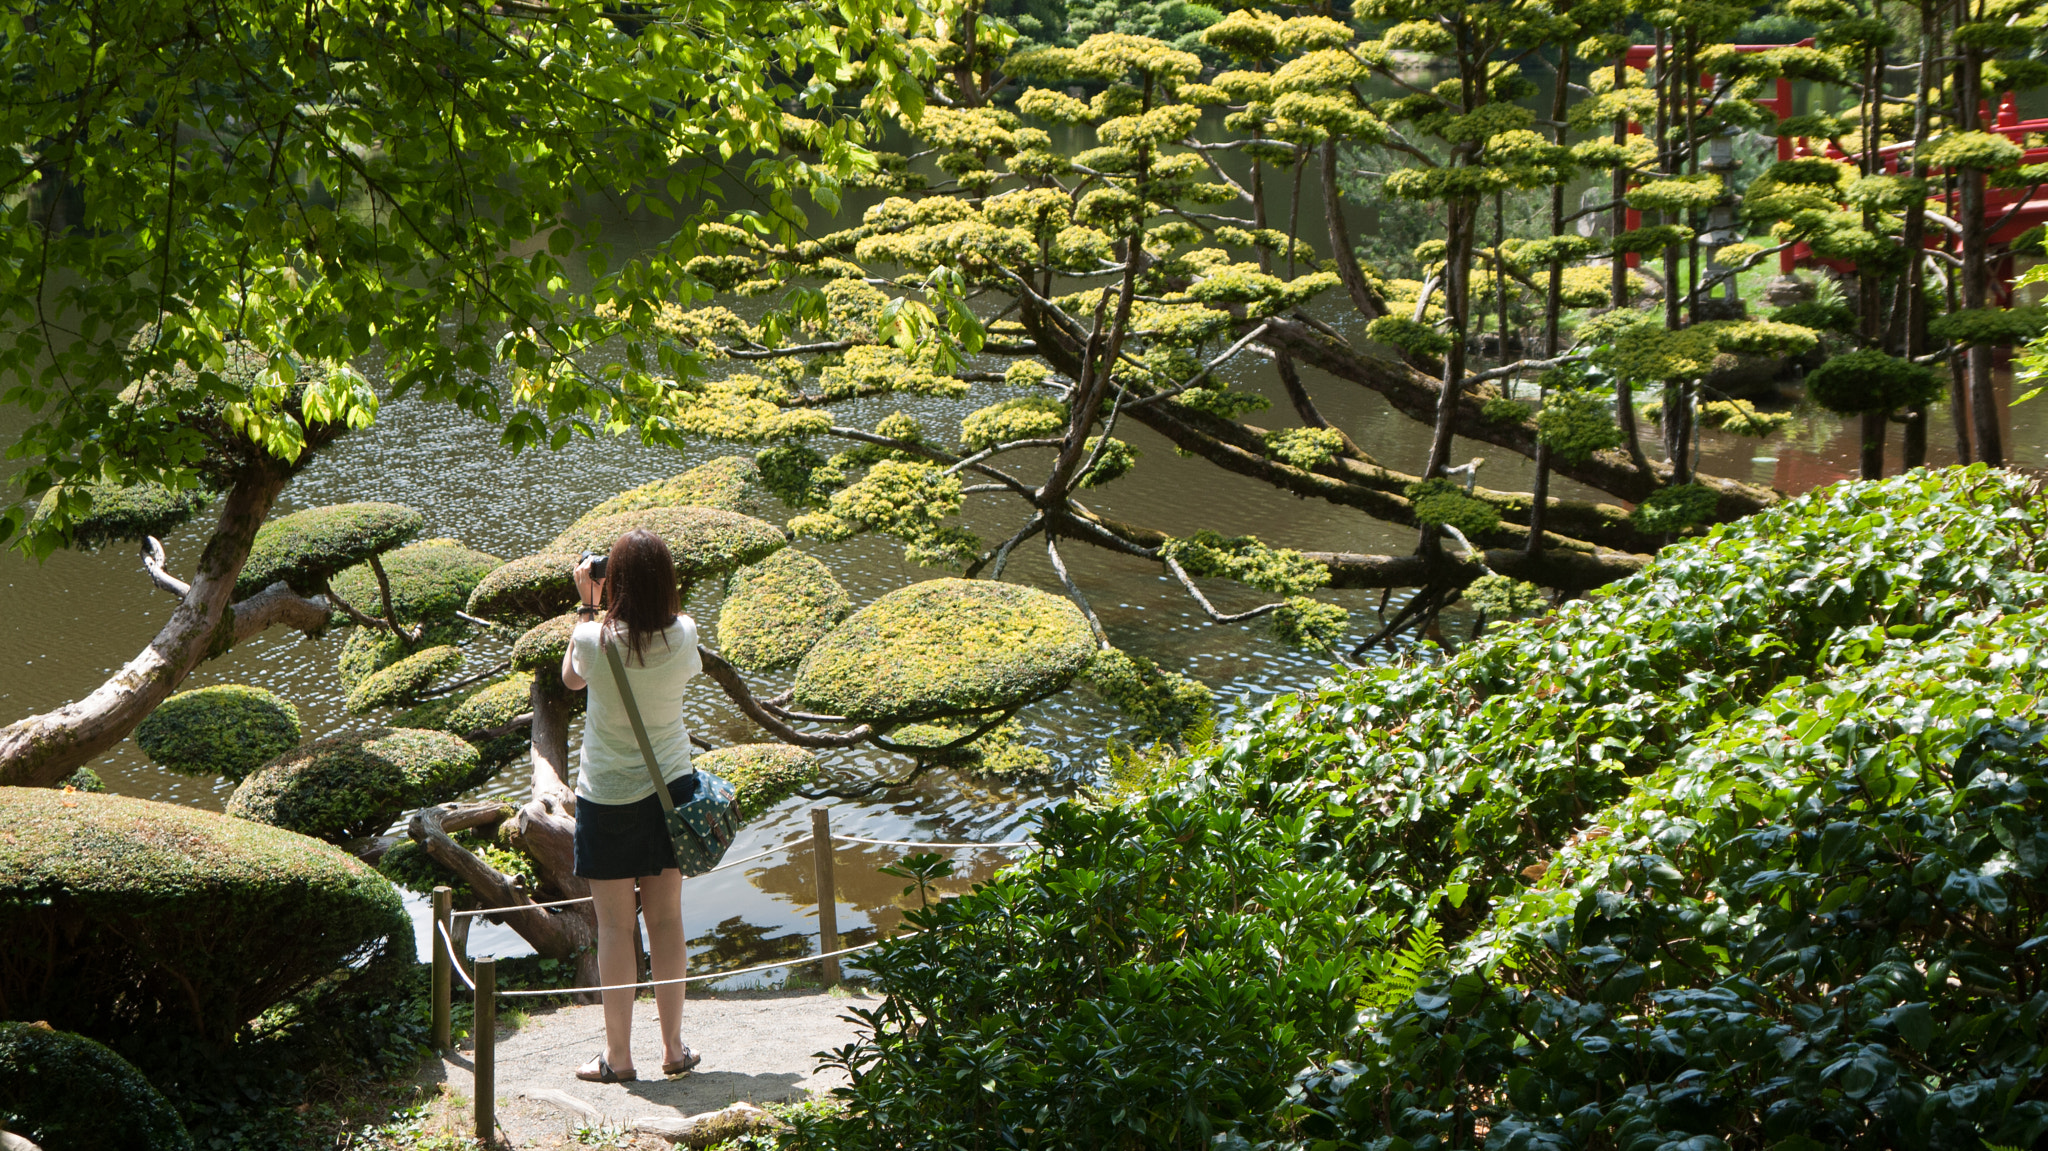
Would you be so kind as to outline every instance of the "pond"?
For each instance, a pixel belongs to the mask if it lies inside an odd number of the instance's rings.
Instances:
[[[708,442],[683,453],[620,441],[573,440],[565,449],[513,455],[498,446],[496,430],[444,406],[403,400],[386,405],[375,426],[330,447],[286,489],[279,512],[355,500],[397,500],[425,512],[429,535],[452,537],[507,559],[533,552],[589,507],[618,492],[736,450]],[[9,550],[0,559],[8,611],[0,620],[0,719],[9,720],[81,697],[144,646],[169,612],[169,598],[151,588],[130,548],[60,554],[38,565]],[[1094,777],[1107,739],[1124,731],[1118,714],[1082,690],[1030,708],[1020,718],[1023,734],[1053,758],[1050,778],[1002,781],[937,770],[902,790],[866,800],[829,802],[834,831],[877,839],[988,843],[1024,837],[1034,810],[1067,797]],[[1330,672],[1332,662],[1281,646],[1255,624],[1213,625],[1168,577],[1139,561],[1073,545],[1063,551],[1115,643],[1204,680],[1229,713],[1265,696],[1306,686]],[[1373,552],[1410,550],[1415,537],[1343,508],[1294,498],[1174,452],[1170,444],[1125,422],[1144,465],[1091,499],[1098,512],[1181,535],[1205,527],[1292,547]],[[804,847],[687,884],[685,910],[695,970],[731,969],[816,951],[813,860]],[[313,738],[371,724],[344,711],[334,669],[344,632],[314,640],[272,631],[201,667],[184,686],[254,682],[295,702]],[[1791,430],[1767,442],[1709,432],[1703,468],[1797,492],[1854,473],[1854,434],[1840,419],[1802,407]],[[842,845],[836,856],[838,924],[848,944],[891,930],[917,898],[874,869],[907,853],[903,848]],[[1375,394],[1303,371],[1329,417],[1390,466],[1420,470],[1429,429],[1394,413]],[[117,793],[219,810],[231,790],[218,780],[175,776],[151,765],[129,740],[92,765]],[[908,564],[894,542],[864,539],[804,547],[828,563],[859,602],[941,572]],[[948,433],[965,413],[1001,397],[1000,385],[979,384],[962,400],[891,398],[851,406],[841,421],[865,426],[898,409]],[[743,856],[809,835],[811,800],[791,799],[744,829],[731,854]],[[707,680],[691,701],[692,729],[718,745],[761,738]],[[2008,441],[2016,463],[2039,464],[2048,441],[2048,400],[2014,409]],[[1490,456],[1481,481],[1493,488],[1527,489],[1531,467],[1495,448],[1465,443],[1453,457]],[[1263,361],[1244,356],[1224,370],[1238,387],[1264,389],[1276,406],[1260,420],[1291,424],[1287,403]],[[901,770],[903,762],[870,750],[825,753],[831,774],[851,782]],[[1005,536],[1019,524],[1013,506],[969,500],[967,524],[987,537]],[[661,220],[609,218],[608,239],[630,252],[663,236]],[[1042,550],[1022,549],[1005,577],[1058,591]],[[1330,593],[1352,612],[1353,641],[1376,630],[1378,593]],[[471,952],[512,956],[528,949],[510,930],[479,925]],[[165,540],[173,572],[189,570],[204,534],[192,526]],[[521,760],[474,794],[524,799],[528,776]],[[715,647],[718,588],[699,587],[687,606]],[[989,876],[1005,857],[998,851],[961,852],[958,885]],[[1341,298],[1325,298],[1318,316],[1353,335],[1360,325]],[[1253,606],[1264,597],[1226,586],[1213,594],[1224,612]],[[504,657],[505,642],[479,634],[471,659],[479,668]],[[1946,414],[1938,411],[1929,437],[1934,463],[1949,462]],[[0,440],[12,441],[27,417],[0,409]],[[1301,214],[1304,237],[1323,235],[1311,197]],[[754,677],[762,695],[782,690],[778,677]],[[1553,484],[1554,495],[1589,496],[1568,482]]]

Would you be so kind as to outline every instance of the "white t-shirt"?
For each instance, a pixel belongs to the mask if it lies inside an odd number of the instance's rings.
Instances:
[[[579,798],[605,804],[628,804],[652,795],[654,789],[613,676],[611,665],[600,645],[600,623],[578,623],[571,636],[572,667],[588,682],[587,705],[575,792]],[[649,636],[645,645],[645,667],[636,662],[617,633],[610,638],[624,662],[634,697],[665,780],[671,781],[693,771],[690,740],[680,717],[686,683],[702,671],[697,629],[690,616],[682,615],[662,634]]]

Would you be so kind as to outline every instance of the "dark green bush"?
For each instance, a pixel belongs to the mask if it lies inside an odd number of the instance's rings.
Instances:
[[[469,694],[449,712],[442,728],[468,740],[482,732],[502,727],[531,710],[532,674],[516,673]],[[474,741],[485,766],[495,766],[509,762],[525,752],[530,742],[530,728],[524,728]]]
[[[350,629],[337,658],[337,674],[340,686],[346,692],[353,692],[374,674],[402,660],[421,648],[456,643],[467,637],[468,625],[458,622],[443,621],[424,624],[419,645],[411,645],[387,629],[379,627],[357,627]]]
[[[1698,483],[1668,485],[1658,489],[1645,498],[1630,514],[1631,523],[1641,531],[1654,534],[1679,532],[1706,522],[1712,518],[1720,497],[1713,489]]]
[[[1017,706],[1059,690],[1084,670],[1096,651],[1091,632],[1080,612],[1066,599],[1023,586],[978,580],[937,579],[894,590],[853,614],[809,651],[797,669],[794,687],[796,702],[805,709],[866,719],[908,721]]]
[[[510,662],[514,670],[550,674],[558,674],[568,647],[570,637],[578,621],[577,614],[570,612],[538,624],[526,632],[515,642]]]
[[[1413,512],[1417,523],[1423,526],[1446,525],[1456,528],[1476,544],[1481,537],[1497,529],[1501,521],[1499,511],[1493,505],[1466,494],[1460,485],[1439,477],[1409,485],[1405,493],[1413,502]]]
[[[746,515],[705,507],[653,507],[577,522],[543,550],[577,556],[587,551],[607,552],[618,537],[634,529],[650,530],[667,542],[676,565],[678,578],[685,582],[710,576],[723,575],[745,565],[757,562],[785,546],[788,540],[780,527]]]
[[[532,624],[573,608],[578,601],[572,574],[581,557],[573,554],[549,552],[510,561],[486,574],[471,593],[466,608],[468,614],[508,624]]]
[[[718,616],[718,636],[722,655],[740,667],[762,672],[794,663],[853,609],[852,599],[821,561],[793,549],[786,549],[734,573]]]
[[[137,542],[150,535],[161,538],[205,508],[214,494],[198,487],[175,491],[151,483],[124,487],[95,482],[80,489],[53,488],[40,500],[30,530],[34,530],[66,503],[77,505],[72,508],[64,546],[89,551],[115,542]]]
[[[1931,369],[1868,348],[1835,356],[1806,376],[1807,394],[1814,402],[1834,413],[1848,415],[1866,412],[1887,412],[1930,401],[1937,395],[1941,384]]]
[[[180,693],[167,699],[136,728],[135,741],[152,761],[176,773],[195,776],[217,775],[236,783],[267,762],[299,745],[304,732],[296,706],[267,689],[241,685],[218,685]]]
[[[755,819],[819,777],[820,767],[816,757],[804,749],[780,743],[730,745],[698,755],[694,760],[695,767],[713,773],[733,784],[741,818],[747,820]]]
[[[46,1151],[187,1151],[193,1143],[173,1108],[137,1069],[105,1046],[81,1036],[33,1024],[0,1022],[0,1130],[20,1135]]]
[[[452,620],[455,612],[462,609],[482,579],[503,563],[497,558],[470,548],[454,539],[434,539],[415,542],[379,556],[390,586],[393,610],[401,624]],[[331,581],[332,590],[357,609],[381,618],[384,608],[381,590],[368,564],[358,564],[336,574]]]
[[[418,729],[380,728],[321,739],[278,759],[243,781],[228,801],[227,814],[336,842],[380,833],[406,810],[445,801],[487,779],[477,749],[450,733]]]
[[[369,675],[350,691],[345,703],[348,710],[358,714],[414,698],[437,679],[460,667],[464,659],[461,649],[445,645],[418,650]]]
[[[148,1032],[184,1032],[225,1039],[273,1005],[352,965],[410,965],[415,955],[412,928],[394,889],[370,868],[344,852],[292,832],[194,809],[124,797],[0,787],[0,1017],[37,1020],[107,1040]]]
[[[391,503],[351,503],[310,509],[269,520],[259,530],[236,586],[236,598],[246,597],[281,579],[300,595],[317,593],[325,579],[376,554],[395,548],[418,534],[425,526],[424,516],[413,508]]]

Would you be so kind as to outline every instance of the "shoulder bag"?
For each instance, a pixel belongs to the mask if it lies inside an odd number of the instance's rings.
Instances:
[[[678,808],[670,795],[627,678],[623,660],[609,640],[609,628],[600,623],[599,638],[618,687],[632,729],[659,798],[678,867],[684,876],[700,875],[716,867],[737,834],[739,823],[734,787],[722,778],[700,769],[696,771],[697,785],[693,799]]]

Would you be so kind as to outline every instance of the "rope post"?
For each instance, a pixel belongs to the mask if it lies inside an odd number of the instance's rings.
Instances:
[[[476,985],[474,1015],[474,1079],[476,1139],[485,1146],[493,1146],[495,1131],[495,1029],[496,1019],[495,958],[481,957],[472,961]]]
[[[448,1051],[451,1047],[451,1002],[452,958],[443,938],[452,938],[452,889],[444,885],[432,889],[433,918],[431,1008],[432,1042],[437,1051]]]
[[[821,953],[832,953],[840,947],[836,923],[836,890],[833,871],[833,853],[828,811],[823,807],[814,807],[812,811],[813,843],[816,873],[820,946]],[[840,961],[836,957],[821,960],[821,978],[827,987],[837,985],[841,980]]]

